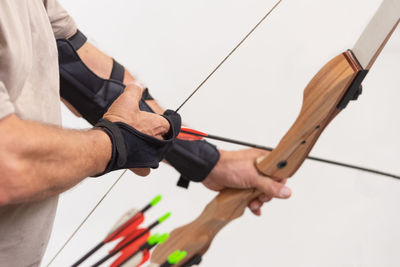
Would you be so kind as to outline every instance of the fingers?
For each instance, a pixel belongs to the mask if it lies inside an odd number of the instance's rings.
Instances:
[[[290,197],[291,193],[291,191],[289,187],[285,186],[285,184],[280,183],[269,178],[258,178],[255,187],[264,194],[265,194],[267,199],[268,197],[273,198],[278,198],[285,199]]]
[[[261,208],[263,204],[272,200],[272,197],[265,194],[261,194],[261,195],[252,201],[250,203],[248,206],[253,213],[258,216],[262,215],[261,214]]]
[[[255,199],[250,202],[248,206],[252,213],[257,216],[261,216],[261,208],[264,203],[268,202],[274,198],[278,198],[285,199],[291,197],[291,190],[285,185],[286,179],[282,180],[281,182],[277,182],[269,178],[261,178],[260,183],[255,187],[263,193]]]
[[[170,129],[170,125],[167,119],[157,114],[143,111],[139,111],[138,115],[132,121],[136,128],[142,132],[149,135],[153,136],[159,139],[163,139],[163,135],[167,134]],[[143,86],[142,86],[136,82],[127,83],[124,93],[128,95],[129,101],[133,101],[132,105],[137,104],[140,100],[142,96]]]
[[[251,211],[254,215],[259,216],[261,215],[261,208],[263,204],[262,202],[258,200],[258,198],[250,202],[250,204],[248,206]]]
[[[133,169],[129,169],[137,175],[140,176],[144,177],[150,174],[150,168],[131,168]]]
[[[170,125],[168,120],[161,116],[158,116],[158,121],[156,125],[158,125],[159,126],[155,128],[154,136],[159,139],[163,139],[166,134],[170,131]]]
[[[159,139],[163,139],[163,136],[167,134],[170,129],[170,125],[167,119],[157,114],[148,112],[140,111],[139,106],[139,102],[142,96],[142,89],[137,83],[131,83],[126,85],[126,87],[122,95],[117,98],[110,107],[104,117],[105,118],[113,122],[117,122],[118,121],[126,123],[141,132]]]
[[[289,187],[285,186],[286,179],[279,182],[272,180],[273,179],[262,177],[264,178],[259,178],[256,187],[262,194],[251,202],[248,206],[254,215],[261,216],[261,208],[263,204],[270,201],[271,199],[276,198],[285,199],[290,197],[292,192]]]
[[[155,137],[159,139],[163,139],[163,135],[165,135],[169,132],[170,128],[170,125],[167,119],[157,114],[146,112],[141,112],[141,122],[140,126],[137,126],[141,132]]]

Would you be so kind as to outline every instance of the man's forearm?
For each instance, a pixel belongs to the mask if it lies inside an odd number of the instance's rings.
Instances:
[[[113,62],[112,58],[107,55],[101,51],[96,47],[87,41],[77,52],[80,57],[90,70],[92,70],[95,74],[104,79],[108,79],[110,76],[112,70]],[[135,81],[135,79],[125,68],[124,78],[123,83],[126,84]]]
[[[105,168],[111,156],[111,143],[107,134],[100,130],[90,130],[86,131],[66,130],[43,124],[22,120],[12,115],[0,120],[0,148],[0,201],[0,205],[32,201],[46,198],[64,191],[75,185],[87,177],[102,172]]]

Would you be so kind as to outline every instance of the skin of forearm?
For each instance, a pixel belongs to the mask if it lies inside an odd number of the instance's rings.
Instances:
[[[22,120],[13,114],[0,121],[0,136],[2,136],[0,143],[0,185],[0,205],[12,204],[40,200],[60,193],[70,188],[89,176],[101,173],[105,168],[111,156],[111,143],[109,137],[101,130],[89,130],[85,131],[67,130],[53,126]]]
[[[113,62],[112,58],[107,55],[101,51],[96,47],[89,42],[86,42],[77,52],[80,57],[87,67],[100,77],[104,79],[109,79],[112,70]],[[130,82],[135,81],[135,79],[125,68],[124,79],[123,83],[126,84]]]

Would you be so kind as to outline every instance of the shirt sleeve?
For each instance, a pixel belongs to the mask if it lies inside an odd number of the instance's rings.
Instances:
[[[68,38],[74,35],[77,31],[77,27],[73,19],[67,12],[60,4],[57,0],[43,0],[54,34],[56,38]]]
[[[1,119],[15,112],[14,106],[11,102],[9,98],[9,95],[3,82],[1,80],[0,82],[0,119]]]

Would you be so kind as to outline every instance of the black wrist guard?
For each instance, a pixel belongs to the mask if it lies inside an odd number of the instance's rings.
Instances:
[[[175,138],[179,134],[181,123],[180,115],[168,109],[163,115],[169,122],[171,127],[169,132],[165,137],[164,135],[165,140],[161,140],[151,136],[144,134],[127,124],[122,122],[111,122],[105,119],[101,119],[95,126],[103,129],[107,133],[111,140],[112,146],[112,155],[108,165],[103,173],[96,175],[99,176],[112,171],[120,169],[133,168],[156,168],[159,166],[159,162],[164,158],[165,154]]]
[[[203,181],[215,166],[220,158],[220,154],[216,147],[204,140],[189,141],[176,139],[171,146],[166,154],[165,158],[181,175],[177,185],[188,189],[189,181],[199,182]],[[147,89],[140,100],[140,109],[149,112],[155,112],[147,104],[145,100],[153,100]]]
[[[217,163],[220,157],[220,153],[215,146],[203,140],[191,141],[182,140],[176,139],[173,143],[166,155],[165,159],[181,174],[178,185],[187,189],[190,181],[199,182],[203,181],[206,178]]]

